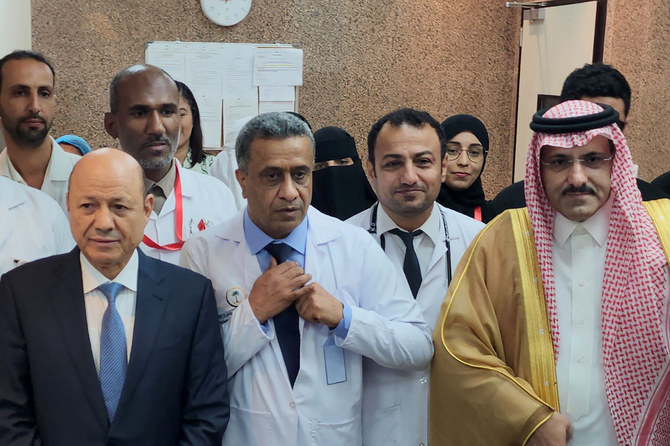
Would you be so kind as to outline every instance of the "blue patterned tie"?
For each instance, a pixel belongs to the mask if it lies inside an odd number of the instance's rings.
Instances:
[[[125,332],[122,320],[115,306],[116,297],[123,287],[120,283],[110,282],[97,287],[106,297],[108,301],[108,306],[103,316],[100,343],[100,379],[101,387],[110,422],[113,420],[121,394],[125,378],[127,363],[127,349]]]

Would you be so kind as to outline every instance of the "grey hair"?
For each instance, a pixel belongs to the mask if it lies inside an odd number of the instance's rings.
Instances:
[[[315,145],[314,138],[312,132],[306,122],[289,113],[281,112],[271,112],[258,115],[251,119],[241,130],[236,140],[235,147],[236,157],[239,169],[242,173],[247,174],[250,157],[250,146],[256,138],[265,138],[284,139],[297,136],[303,136],[310,139],[313,152]]]

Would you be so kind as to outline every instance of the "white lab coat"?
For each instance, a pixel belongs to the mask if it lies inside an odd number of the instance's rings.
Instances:
[[[293,388],[290,384],[272,321],[266,334],[251,310],[247,297],[261,271],[256,257],[251,255],[244,236],[242,211],[232,220],[195,236],[187,242],[182,252],[181,264],[212,279],[222,324],[224,347],[229,376],[231,417],[222,443],[234,445],[356,446],[362,444],[361,428],[362,394],[362,354],[383,365],[408,370],[422,370],[429,364],[433,350],[428,327],[412,297],[408,286],[372,238],[363,231],[310,208],[308,212],[308,233],[304,270],[332,295],[352,307],[352,319],[346,339],[337,338],[325,325],[301,321],[300,369]],[[339,366],[346,368],[346,381],[328,385],[326,371]],[[327,366],[324,357],[324,344],[335,342],[338,361],[330,361]]]
[[[67,203],[66,198],[70,174],[74,166],[81,157],[77,155],[66,152],[57,144],[53,138],[49,137],[52,144],[52,150],[50,159],[46,169],[43,183],[40,190],[48,195],[58,203],[67,217]],[[3,150],[0,154],[0,176],[6,177],[25,186],[26,183],[12,164],[9,158],[7,150]]]
[[[235,172],[238,167],[234,148],[225,146],[216,157],[210,169],[209,174],[223,182],[232,192],[235,202],[237,210],[240,210],[246,207],[246,199],[243,197],[241,187],[236,179]]]
[[[395,370],[382,367],[370,361],[364,361],[364,389],[363,436],[365,445],[428,445],[428,406],[430,366],[420,372]],[[435,247],[416,299],[432,332],[448,287],[446,272],[446,248],[444,226],[440,217],[440,241]],[[481,222],[435,203],[446,217],[451,249],[452,275],[471,241],[484,226]],[[369,230],[372,207],[346,220],[347,222]],[[396,266],[400,274],[404,277],[402,262]],[[374,234],[375,239],[379,242],[379,234]]]
[[[14,182],[0,175],[0,275],[24,263],[41,258],[70,251],[75,244],[70,231],[69,223],[55,200],[38,190]]]
[[[225,185],[215,178],[183,168],[180,164],[176,163],[181,182],[183,202],[183,231],[182,235],[185,240],[206,227],[210,227],[232,218],[237,212],[231,192]],[[159,245],[165,245],[177,242],[176,229],[175,197],[174,189],[167,198],[158,216],[153,210],[149,221],[145,228],[144,234]],[[171,251],[152,248],[141,242],[140,247],[145,254],[173,264],[178,264],[180,251]]]

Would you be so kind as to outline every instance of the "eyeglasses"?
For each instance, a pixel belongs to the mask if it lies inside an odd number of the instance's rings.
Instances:
[[[613,154],[606,158],[603,154],[589,154],[582,158],[571,158],[562,156],[558,156],[546,161],[540,160],[540,163],[555,172],[560,172],[569,169],[576,162],[580,163],[582,167],[594,170],[602,167],[611,161],[615,155]]]
[[[486,151],[483,146],[474,144],[464,149],[460,144],[454,143],[447,143],[446,155],[448,160],[453,161],[457,160],[461,155],[462,152],[466,152],[466,154],[470,161],[477,162],[481,160],[484,155]]]

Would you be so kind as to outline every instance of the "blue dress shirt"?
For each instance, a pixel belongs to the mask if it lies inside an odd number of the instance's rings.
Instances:
[[[286,237],[282,239],[276,239],[269,236],[262,231],[251,219],[248,214],[248,210],[245,210],[243,220],[243,228],[246,242],[249,247],[251,254],[256,256],[260,267],[263,272],[269,267],[271,257],[269,253],[264,249],[267,244],[274,242],[284,243],[290,246],[293,250],[287,260],[296,261],[304,270],[308,227],[308,217],[304,218],[302,222]],[[348,305],[343,303],[343,317],[337,327],[333,330],[334,334],[343,339],[346,337],[350,326],[352,310]],[[266,323],[261,325],[266,332],[267,330],[267,320]]]

